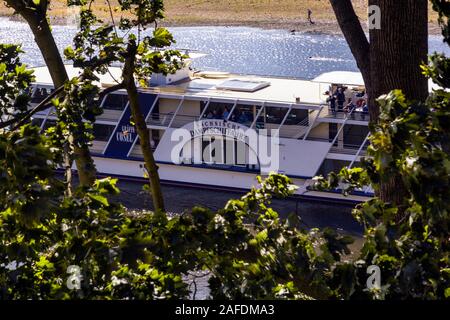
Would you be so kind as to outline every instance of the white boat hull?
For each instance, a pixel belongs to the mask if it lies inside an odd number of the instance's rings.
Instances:
[[[257,173],[231,171],[212,168],[202,168],[162,163],[158,163],[161,182],[165,184],[185,185],[210,189],[245,191],[258,186]],[[94,157],[97,170],[100,176],[111,176],[126,180],[146,181],[143,166],[143,161],[114,159],[101,157]],[[324,201],[354,203],[360,203],[370,199],[372,195],[351,195],[345,198],[342,194],[335,192],[328,192],[308,191],[306,188],[310,180],[293,178],[293,183],[299,187],[294,196],[302,197],[306,199]]]

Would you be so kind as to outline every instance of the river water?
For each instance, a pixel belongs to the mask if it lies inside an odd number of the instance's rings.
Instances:
[[[194,66],[199,69],[223,71],[238,73],[311,79],[324,72],[333,71],[358,71],[354,59],[344,38],[336,35],[314,34],[293,34],[286,30],[269,30],[246,27],[174,27],[169,29],[175,36],[177,48],[186,48],[203,52],[209,55],[195,61]],[[32,66],[38,66],[43,65],[43,60],[33,40],[33,36],[28,27],[25,23],[10,21],[5,18],[0,18],[0,43],[20,43],[25,53],[22,60]],[[76,30],[75,26],[53,26],[54,36],[61,50],[70,45]],[[442,42],[442,38],[438,36],[430,36],[430,52],[439,51],[450,55],[450,49]]]

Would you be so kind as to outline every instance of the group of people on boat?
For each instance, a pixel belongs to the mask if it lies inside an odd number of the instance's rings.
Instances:
[[[230,120],[230,121],[239,123],[244,124],[253,122],[254,118],[253,119],[253,114],[249,112],[241,112],[237,107],[234,111],[230,117],[230,109],[226,106],[223,111],[219,108],[218,108],[211,110],[207,113],[205,117],[208,119],[213,119]]]
[[[334,92],[330,91],[326,91],[325,93],[328,97],[326,101],[328,105],[332,115],[336,117],[339,111],[345,114],[350,114],[351,119],[355,119],[355,113],[361,113],[361,119],[364,120],[369,111],[367,103],[367,96],[364,91],[359,92],[354,95],[347,93],[348,88],[343,86],[338,86]]]

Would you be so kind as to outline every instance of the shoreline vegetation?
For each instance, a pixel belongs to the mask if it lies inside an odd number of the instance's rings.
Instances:
[[[256,27],[266,29],[284,29],[293,32],[305,33],[342,34],[328,0],[285,0],[280,2],[273,0],[231,0],[227,1],[205,0],[165,0],[166,18],[161,25],[167,27],[198,26],[241,26]],[[66,0],[53,0],[49,13],[52,24],[59,25],[73,24],[76,20],[77,11],[66,8]],[[111,21],[109,7],[101,1],[96,1],[93,6],[95,13],[105,21]],[[432,10],[430,4],[429,25],[429,31],[432,36],[442,34],[437,22],[437,14]],[[354,0],[353,4],[359,17],[364,22],[367,10],[366,0]],[[17,15],[13,15],[13,11],[0,2],[0,17],[8,17],[12,20],[21,20]],[[313,24],[308,21],[308,9],[312,10],[312,18]],[[120,17],[120,13],[114,11],[114,18],[117,22]]]

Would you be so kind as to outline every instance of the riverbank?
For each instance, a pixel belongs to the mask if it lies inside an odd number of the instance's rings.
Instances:
[[[245,0],[216,1],[212,0],[165,0],[166,18],[162,24],[167,27],[192,26],[248,26],[269,29],[283,29],[303,33],[341,34],[340,29],[328,0],[286,0],[282,1],[262,0],[249,1]],[[49,15],[53,24],[70,24],[75,20],[76,11],[67,9],[65,0],[53,0]],[[102,1],[96,1],[93,6],[95,13],[105,21],[110,20],[110,12],[108,7],[104,5]],[[430,8],[430,34],[440,34],[440,29],[437,23],[437,15]],[[358,16],[362,18],[367,14],[366,1],[353,1]],[[0,5],[0,16],[9,17],[15,20],[20,19],[16,16],[12,16],[12,11],[1,4]],[[312,24],[308,20],[307,9],[312,10]],[[115,12],[114,19],[119,19],[120,15]]]

